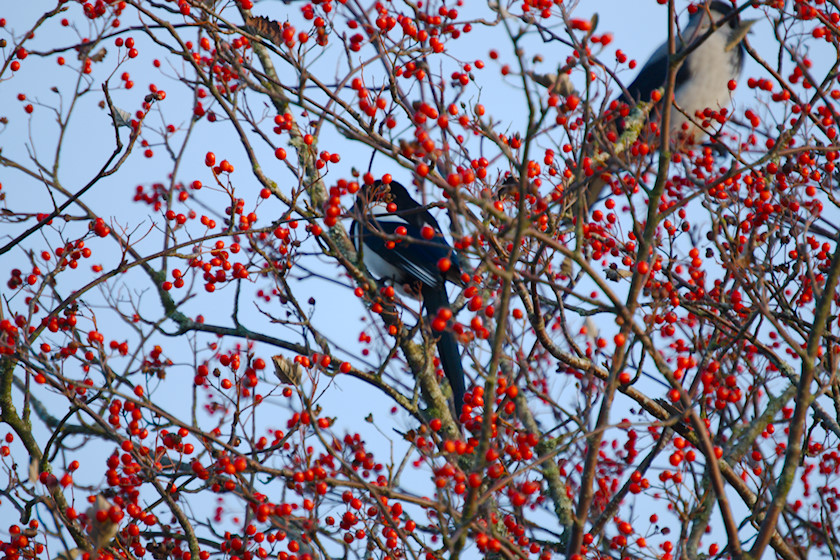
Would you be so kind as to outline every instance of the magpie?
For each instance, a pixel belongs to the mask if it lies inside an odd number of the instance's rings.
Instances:
[[[446,281],[460,284],[461,271],[457,254],[444,238],[442,230],[434,217],[411,197],[405,187],[396,181],[385,183],[378,180],[371,184],[365,184],[359,191],[351,212],[354,218],[350,228],[350,235],[367,268],[376,276],[391,283],[402,292],[413,297],[420,296],[431,325],[440,309],[450,307],[445,285]],[[437,346],[442,367],[452,389],[456,411],[460,412],[465,392],[465,379],[459,351],[453,332],[445,329],[438,334]],[[438,266],[442,259],[448,259],[450,265],[448,269],[444,266]]]
[[[743,68],[745,55],[743,41],[750,28],[757,20],[741,20],[734,6],[728,2],[714,0],[701,6],[689,17],[688,24],[676,39],[676,53],[686,48],[692,49],[679,68],[675,77],[674,100],[680,111],[670,107],[670,137],[676,141],[690,144],[702,141],[707,134],[691,121],[697,121],[695,114],[707,108],[715,110],[728,106],[730,101],[729,81],[738,81]],[[650,100],[652,92],[666,85],[669,62],[669,48],[667,40],[655,50],[633,81],[616,100],[620,104],[634,106],[641,102]],[[587,206],[591,206],[598,198],[604,185],[603,181],[593,180],[587,190],[586,197]],[[616,122],[619,133],[623,131],[624,122],[620,117]],[[716,28],[710,35],[706,36],[711,28]]]

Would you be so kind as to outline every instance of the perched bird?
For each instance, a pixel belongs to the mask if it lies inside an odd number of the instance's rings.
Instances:
[[[745,50],[742,42],[755,20],[740,20],[736,12],[730,19],[725,20],[736,9],[729,2],[714,0],[698,7],[690,17],[687,25],[676,38],[676,54],[686,48],[692,49],[679,68],[675,77],[674,100],[679,110],[670,107],[670,138],[683,144],[699,143],[705,138],[706,133],[691,121],[697,121],[695,114],[707,108],[715,110],[728,106],[731,96],[729,82],[738,80],[744,64]],[[650,100],[652,92],[666,85],[669,62],[669,47],[667,41],[656,49],[635,78],[616,100],[630,108],[641,102]],[[597,200],[604,185],[603,181],[593,180],[587,189],[586,202],[589,207]],[[619,132],[623,131],[624,121],[620,118],[617,122]],[[625,107],[619,111],[626,117],[629,108]],[[717,27],[710,35],[706,36],[712,27]]]
[[[460,284],[460,268],[457,255],[445,239],[439,225],[432,215],[412,198],[404,186],[394,180],[387,184],[377,180],[371,185],[365,185],[360,189],[352,210],[354,217],[350,231],[356,250],[361,253],[366,266],[378,278],[389,281],[406,294],[415,297],[420,296],[430,323],[434,322],[440,309],[449,307],[449,302],[445,286],[447,280]],[[464,374],[458,347],[453,332],[444,329],[440,331],[437,346],[443,370],[452,388],[456,411],[460,411],[465,392]]]

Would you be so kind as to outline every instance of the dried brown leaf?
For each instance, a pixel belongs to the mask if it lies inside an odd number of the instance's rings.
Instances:
[[[282,383],[298,386],[299,385],[303,374],[303,369],[300,364],[296,363],[281,355],[272,356],[272,361],[275,367],[275,374]]]

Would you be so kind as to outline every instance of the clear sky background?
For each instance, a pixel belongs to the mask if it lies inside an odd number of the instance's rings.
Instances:
[[[55,115],[46,107],[37,105],[32,119],[28,118],[16,96],[25,92],[28,102],[58,103],[49,86],[66,84],[75,77],[73,71],[56,66],[53,55],[42,63],[27,63],[13,79],[0,83],[0,115],[9,116],[9,124],[0,130],[0,144],[6,157],[26,159],[26,144],[41,157],[54,150],[56,135]],[[596,11],[599,15],[598,33],[611,32],[615,39],[601,57],[612,60],[616,47],[638,61],[638,68],[666,37],[667,8],[652,0],[596,0],[580,2],[573,16],[587,19]],[[96,107],[102,96],[98,87],[114,64],[107,59],[97,68],[93,91],[80,99],[80,110],[68,132],[78,138],[63,152],[62,175],[68,188],[75,191],[92,177],[113,149],[113,132],[107,112]],[[156,229],[163,219],[145,207],[129,202],[135,187],[165,180],[171,166],[161,147],[154,148],[161,153],[148,161],[138,148],[121,172],[95,186],[88,200],[103,216],[112,216],[115,223],[140,232]],[[365,328],[362,308],[350,289],[329,281],[308,278],[296,284],[299,300],[316,297],[315,319],[325,326],[335,347],[357,351],[359,332]],[[193,140],[178,179],[209,181],[209,172],[203,164],[204,152],[211,151],[235,164],[237,181],[250,206],[256,198],[256,182],[250,178],[246,159],[227,126],[220,135],[205,125],[201,138]],[[341,411],[340,421],[353,429],[371,431],[363,419],[372,411],[375,419],[390,417],[391,402],[361,382],[346,377],[336,379],[324,393],[322,403],[329,410]],[[178,116],[174,111],[183,109],[184,89],[167,80],[151,67],[149,55],[142,55],[117,71],[116,84],[122,71],[130,71],[136,87],[112,92],[115,105],[132,112],[138,108],[151,80],[168,91],[168,100],[160,105],[168,123],[189,120],[189,115]],[[37,182],[10,169],[0,167],[0,179],[9,209],[31,208],[33,212],[50,210],[49,196]],[[490,63],[481,75],[486,82],[481,99],[490,114],[505,118],[519,109],[510,106],[510,99],[518,99],[515,79],[505,83]],[[490,48],[498,48],[504,60],[511,61],[508,42],[493,35],[499,31],[476,29],[474,41],[459,41],[463,59],[482,58],[487,62]],[[10,2],[0,9],[0,15],[17,34],[28,27],[51,4],[40,2]],[[348,177],[352,165],[365,171],[370,157],[369,148],[342,143],[342,161],[330,169],[332,178]],[[101,261],[106,271],[120,262],[112,243],[91,241],[91,245],[101,249],[93,260],[69,275],[82,285],[89,276],[89,264]],[[757,23],[749,39],[758,51],[773,61],[777,48],[769,21]],[[754,62],[749,59],[735,97],[735,111],[742,116],[744,108],[756,104],[754,92],[745,87],[748,76],[765,77]],[[75,33],[51,25],[50,32],[37,35],[33,49],[73,44]],[[568,49],[557,42],[541,46],[533,41],[533,52],[542,52],[544,71],[549,72],[569,54]],[[379,449],[383,461],[390,455],[387,439],[400,440],[391,427],[405,430],[414,425],[411,419],[398,416],[394,422],[383,422]],[[211,321],[226,322],[230,308],[197,300],[185,306],[193,314],[202,313]],[[253,13],[297,18],[299,3],[258,2]],[[140,284],[132,286],[128,277],[119,298],[132,296],[149,305],[159,305],[138,272]],[[181,382],[169,393],[176,399],[190,391],[192,376],[190,355],[172,357],[183,361]],[[0,258],[0,278],[7,279],[11,267],[27,268],[23,253],[13,251]],[[259,327],[281,337],[281,330],[267,323],[254,307],[247,318]],[[409,174],[385,168],[385,160],[380,157],[374,163],[373,173],[393,172],[396,178],[408,182]],[[119,338],[123,324],[108,321],[102,313],[109,338]],[[281,184],[291,176],[278,163],[276,170],[264,166]],[[811,55],[817,65],[831,64],[830,53],[817,50]],[[260,216],[272,216],[271,208],[283,209],[271,200],[261,207]],[[399,371],[394,377],[410,388],[412,381]],[[335,277],[336,266],[324,265],[322,273]],[[557,380],[557,392],[572,386],[565,379]],[[20,231],[0,231],[0,243]],[[627,85],[636,74],[628,70],[620,75]],[[331,150],[331,140],[324,137],[319,147]],[[761,11],[747,10],[745,17],[761,17]],[[152,248],[160,236],[150,235],[148,247]],[[72,2],[69,6],[75,15],[81,8]],[[75,52],[64,56],[75,65]],[[142,36],[134,34],[143,51]],[[233,289],[228,287],[226,297],[230,301]],[[124,142],[129,134],[125,128],[121,133]],[[106,43],[110,54],[118,50]],[[95,296],[100,304],[106,294]],[[146,289],[144,294],[128,291]],[[276,161],[266,156],[267,165]],[[260,149],[269,155],[268,146]]]

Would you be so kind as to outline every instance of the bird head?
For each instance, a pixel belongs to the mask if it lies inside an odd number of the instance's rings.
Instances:
[[[391,190],[391,183],[384,183],[380,180],[377,180],[373,183],[364,183],[359,191],[357,195],[357,204],[365,208],[369,208],[375,206],[380,206],[395,205],[389,212],[395,212],[396,208],[393,194]]]
[[[364,184],[361,188],[357,196],[358,200],[367,208],[374,206],[387,206],[388,212],[393,213],[417,205],[417,203],[412,199],[403,185],[396,181],[391,181],[387,183],[377,180],[370,184]]]
[[[705,33],[710,27],[727,18],[725,25],[728,29],[728,36],[725,48],[726,53],[739,46],[757,20],[741,20],[735,6],[722,0],[714,0],[701,7],[690,17],[689,26],[698,34]]]

